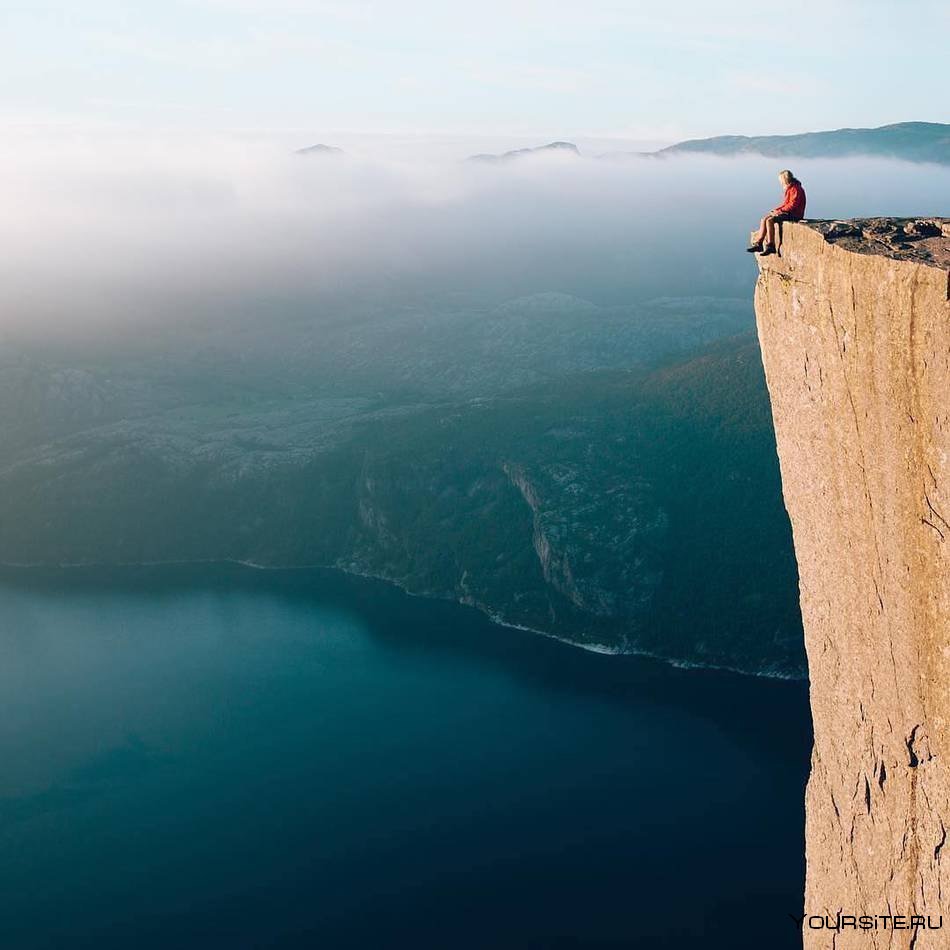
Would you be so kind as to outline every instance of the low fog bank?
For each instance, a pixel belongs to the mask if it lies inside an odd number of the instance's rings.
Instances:
[[[779,200],[776,159],[693,157],[607,161],[569,156],[538,156],[492,167],[428,156],[423,147],[413,156],[302,156],[264,139],[134,140],[113,135],[23,141],[21,149],[8,143],[0,158],[0,198],[6,211],[5,251],[0,267],[0,331],[8,338],[122,337],[124,333],[235,320],[265,321],[269,332],[280,319],[350,319],[364,301],[372,306],[426,303],[436,309],[462,301],[492,306],[516,296],[554,291],[609,306],[661,296],[744,296],[751,291],[755,267],[742,250],[750,226]],[[793,167],[808,189],[810,217],[950,213],[950,169],[869,159],[801,161]]]

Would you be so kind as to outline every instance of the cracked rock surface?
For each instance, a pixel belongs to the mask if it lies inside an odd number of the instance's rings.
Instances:
[[[761,258],[754,303],[775,427],[785,501],[792,522],[809,665],[815,738],[806,802],[806,914],[928,915],[945,918],[943,929],[803,930],[806,948],[933,948],[950,946],[950,869],[945,845],[950,824],[950,344],[950,222],[946,219],[868,219],[784,225],[780,256]]]

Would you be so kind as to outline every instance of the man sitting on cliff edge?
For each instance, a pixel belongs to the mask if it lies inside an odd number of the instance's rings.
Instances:
[[[795,221],[801,220],[804,216],[806,197],[804,189],[800,181],[794,177],[791,171],[786,169],[778,173],[779,180],[785,189],[783,202],[761,219],[758,231],[751,236],[751,244],[746,250],[751,253],[760,252],[763,256],[775,253],[775,223],[786,220]]]

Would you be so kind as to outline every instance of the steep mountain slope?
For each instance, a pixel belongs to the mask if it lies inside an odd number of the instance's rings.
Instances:
[[[186,386],[147,416],[120,415],[107,408],[119,398],[103,381],[97,417],[65,435],[54,425],[47,439],[14,452],[0,469],[0,560],[8,562],[109,562],[234,559],[274,565],[321,564],[384,577],[417,593],[472,602],[500,619],[608,650],[643,650],[681,661],[736,667],[756,672],[801,673],[803,661],[795,592],[795,572],[758,352],[747,337],[715,345],[700,355],[649,370],[590,370],[483,397],[394,404],[389,397],[326,395],[301,390],[261,393],[252,375],[241,385],[220,383],[202,400]]]

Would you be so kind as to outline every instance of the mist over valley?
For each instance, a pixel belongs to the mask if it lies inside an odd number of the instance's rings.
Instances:
[[[496,618],[606,651],[654,653],[672,660],[795,676],[804,670],[795,571],[750,303],[755,266],[741,251],[747,228],[775,201],[773,161],[680,156],[664,162],[604,163],[557,150],[495,165],[370,157],[297,155],[269,145],[217,140],[211,143],[77,144],[7,160],[5,199],[16,204],[14,251],[4,262],[0,402],[0,560],[8,563],[71,564],[235,560],[270,566],[332,566],[385,578],[414,593],[472,603]],[[950,193],[950,171],[936,168],[926,178],[904,162],[850,159],[802,161],[795,169],[808,186],[809,212],[826,217],[931,209]]]

